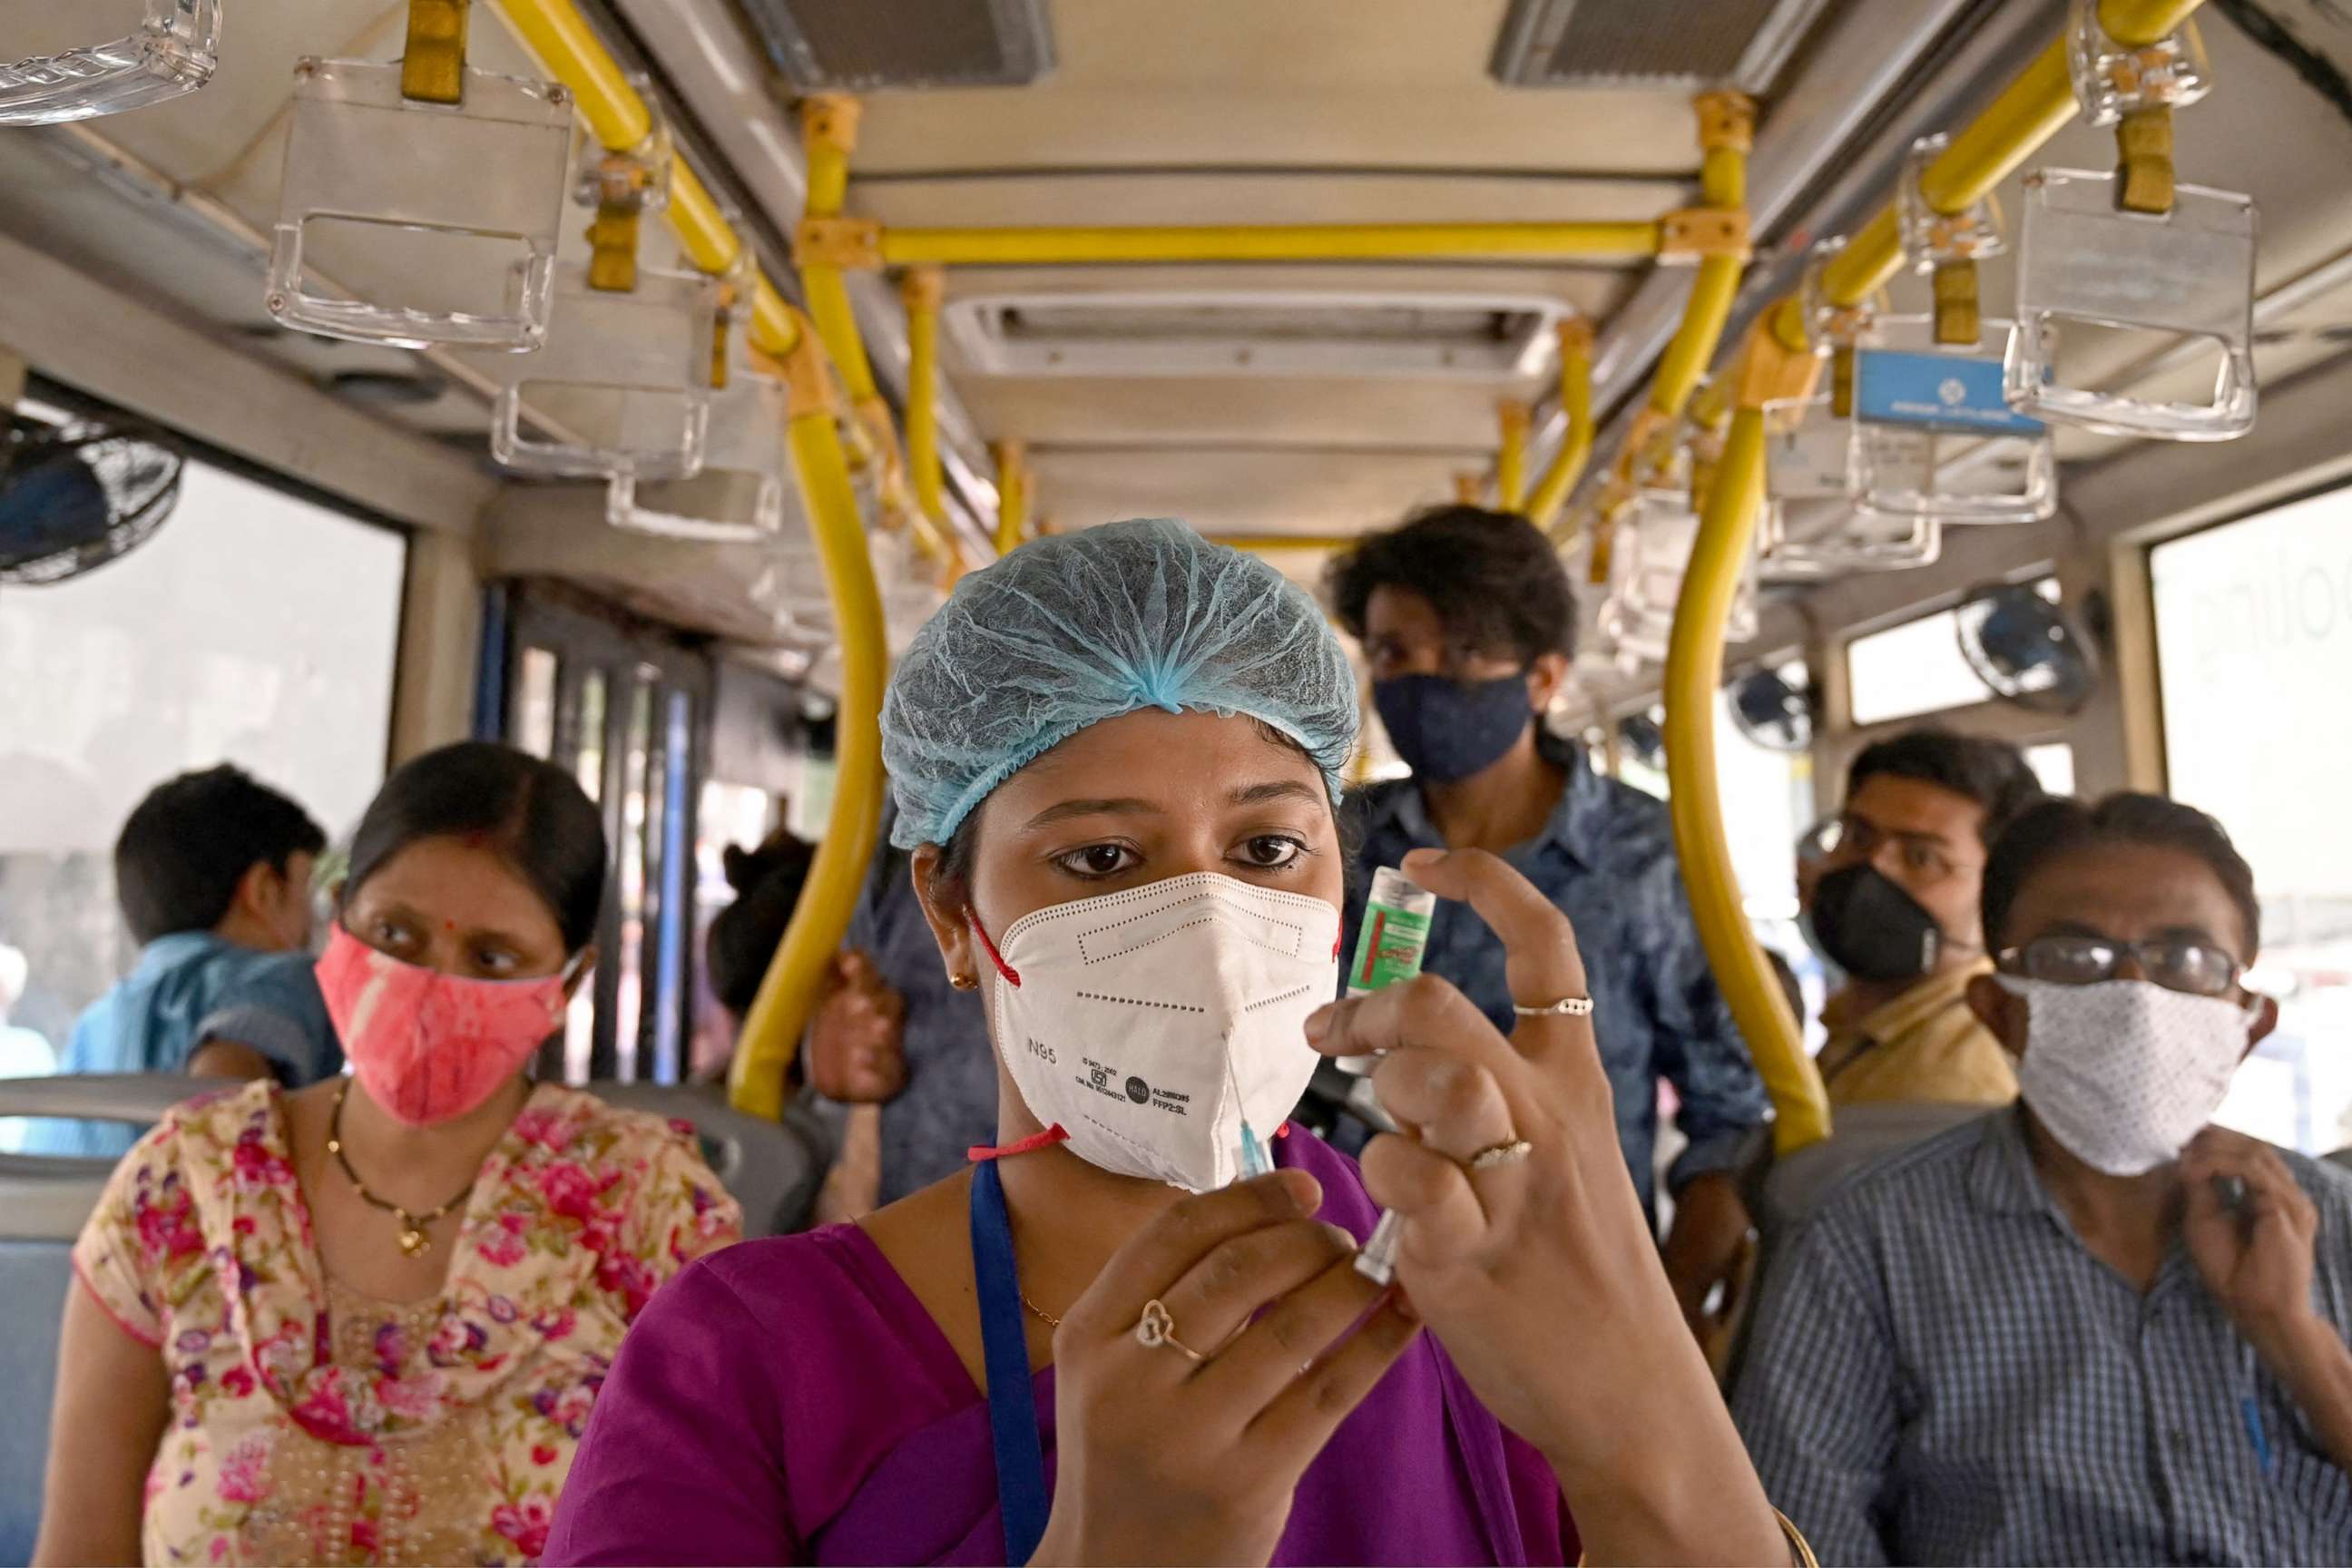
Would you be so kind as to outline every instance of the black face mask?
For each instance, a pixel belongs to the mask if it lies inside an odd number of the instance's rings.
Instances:
[[[1948,942],[1934,916],[1901,887],[1868,864],[1856,864],[1825,874],[1814,887],[1810,922],[1827,957],[1848,974],[1867,981],[1916,980],[1933,971]]]

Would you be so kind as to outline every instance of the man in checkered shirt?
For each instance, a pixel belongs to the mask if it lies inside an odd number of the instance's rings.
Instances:
[[[2252,872],[2210,817],[2153,795],[2116,795],[2097,805],[2054,800],[2027,810],[1995,844],[1984,875],[1984,926],[2000,970],[1973,983],[1969,1003],[2018,1061],[2021,1101],[1896,1154],[1850,1179],[1796,1232],[1767,1285],[1733,1408],[1767,1489],[1828,1563],[2352,1563],[2352,1176],[2209,1125],[2233,1067],[2276,1023],[2276,1005],[2239,984],[2260,937]]]

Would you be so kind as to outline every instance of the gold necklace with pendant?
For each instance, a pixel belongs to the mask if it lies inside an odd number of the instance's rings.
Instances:
[[[453,1198],[424,1215],[414,1215],[408,1210],[371,1192],[356,1173],[345,1151],[341,1136],[341,1119],[352,1080],[346,1078],[340,1086],[332,1106],[327,1148],[361,1199],[373,1207],[392,1214],[400,1225],[399,1245],[404,1257],[415,1258],[428,1250],[433,1243],[426,1228],[452,1213],[469,1197],[475,1184],[471,1182]]]

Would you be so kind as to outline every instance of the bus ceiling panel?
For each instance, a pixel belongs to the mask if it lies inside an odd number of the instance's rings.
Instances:
[[[795,558],[795,552],[775,543],[740,544],[688,543],[612,529],[604,524],[605,494],[600,485],[514,484],[504,487],[485,515],[480,539],[484,576],[553,578],[572,583],[641,615],[686,630],[761,646],[780,641],[776,612],[753,591],[771,570]],[[812,578],[816,573],[813,551],[798,553]],[[805,619],[815,605],[804,602],[794,607]]]
[[[1213,174],[1086,171],[1073,174],[1019,174],[989,178],[908,177],[852,182],[850,206],[888,226],[946,227],[1294,224],[1647,221],[1696,200],[1696,185],[1684,179],[1576,177],[1491,173],[1481,169],[1411,171],[1300,168]]]
[[[1624,86],[1678,86],[1691,91],[1725,84],[1759,97],[1769,92],[1824,11],[1828,0],[1514,0],[1496,45],[1492,68],[1496,79],[1515,86],[1554,89]]]
[[[1426,448],[1389,452],[1245,449],[1066,449],[1032,447],[1030,461],[1042,496],[1049,498],[1057,526],[1079,527],[1130,516],[1180,516],[1205,534],[1261,536],[1300,534],[1316,540],[1360,533],[1391,525],[1416,507],[1445,503],[1454,498],[1454,474],[1484,459],[1485,452]]]
[[[1034,446],[1299,447],[1359,451],[1400,446],[1491,452],[1498,439],[1494,391],[1483,385],[1354,377],[1244,379],[970,378],[962,388],[978,423],[990,437],[1024,438]]]
[[[969,375],[1191,377],[1352,375],[1469,383],[1524,390],[1546,375],[1556,354],[1557,323],[1576,310],[1545,295],[1463,292],[1404,293],[1370,289],[1354,293],[1153,293],[1062,295],[1022,292],[956,300],[942,314],[957,372]]]
[[[1507,5],[1505,0],[1187,0],[1181,5],[1062,4],[1052,8],[1056,68],[1032,87],[871,94],[856,165],[866,172],[1157,166],[1332,165],[1692,174],[1700,162],[1686,87],[1586,94],[1517,90],[1495,82],[1488,70]]]

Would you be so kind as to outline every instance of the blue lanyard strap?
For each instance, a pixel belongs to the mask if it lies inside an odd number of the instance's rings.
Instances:
[[[971,1191],[970,1225],[992,1434],[1008,1566],[1021,1568],[1032,1559],[1043,1537],[1050,1508],[1009,1215],[996,1163],[986,1161],[975,1164]]]

